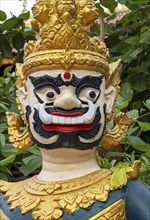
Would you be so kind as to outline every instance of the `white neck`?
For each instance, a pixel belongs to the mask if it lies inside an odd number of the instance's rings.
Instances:
[[[38,174],[37,178],[44,181],[59,181],[71,179],[83,176],[89,174],[98,170],[100,170],[100,168],[97,164],[95,154],[95,150],[89,150],[83,151],[74,149],[70,149],[58,148],[60,149],[50,150],[41,149],[41,151],[43,162],[42,169],[40,173]]]

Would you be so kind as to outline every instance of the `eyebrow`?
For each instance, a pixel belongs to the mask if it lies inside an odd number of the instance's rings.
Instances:
[[[46,75],[38,77],[29,76],[29,78],[34,86],[34,87],[38,89],[39,88],[45,87],[46,84],[51,84],[55,85],[59,87],[65,85],[65,86],[69,86],[71,85],[75,87],[81,87],[86,84],[88,85],[92,85],[94,88],[99,89],[99,87],[102,82],[103,77],[102,75],[98,76],[92,76],[88,75],[81,78],[76,77],[73,73],[72,77],[70,81],[64,81],[61,76],[61,74],[60,74],[56,77],[54,77]]]
[[[39,86],[46,83],[51,83],[57,86],[61,86],[63,83],[63,78],[62,80],[60,73],[57,77],[53,77],[46,75],[38,77],[29,76],[29,78],[34,86],[35,87]]]

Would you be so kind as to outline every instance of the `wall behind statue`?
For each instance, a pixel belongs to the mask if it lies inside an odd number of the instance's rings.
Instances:
[[[17,16],[22,12],[23,8],[23,0],[0,0],[0,10],[6,11],[5,12],[7,15],[9,19],[12,15],[13,14]],[[26,8],[27,10],[31,10],[31,8],[33,5],[35,1],[36,0],[27,0],[27,4]]]

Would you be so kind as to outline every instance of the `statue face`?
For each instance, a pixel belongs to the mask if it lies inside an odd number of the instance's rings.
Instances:
[[[102,136],[104,130],[105,124],[106,110],[108,113],[108,97],[106,97],[105,86],[105,79],[102,75],[95,71],[73,70],[66,72],[63,70],[45,70],[43,71],[35,72],[28,77],[26,86],[27,90],[26,92],[23,88],[20,89],[19,94],[20,101],[24,107],[29,125],[29,130],[33,140],[39,147],[48,149],[65,148],[73,148],[83,150],[90,149],[98,145]]]

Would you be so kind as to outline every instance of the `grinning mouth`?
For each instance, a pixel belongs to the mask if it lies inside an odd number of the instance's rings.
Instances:
[[[60,112],[54,112],[50,114],[47,112],[46,111],[45,107],[45,103],[42,104],[39,109],[39,116],[43,124],[50,125],[54,124],[69,125],[76,125],[91,124],[93,121],[95,117],[96,111],[95,107],[91,101],[87,101],[88,103],[88,111],[84,114],[81,112],[64,113]]]
[[[55,121],[58,121],[58,123],[53,124],[48,124],[42,123],[42,128],[47,131],[53,131],[70,132],[82,130],[89,130],[93,128],[93,124],[92,123],[86,124],[81,124],[78,122],[79,116],[83,115],[83,113],[81,112],[68,113],[56,112],[52,112],[51,115],[54,115],[58,117],[55,117]]]

